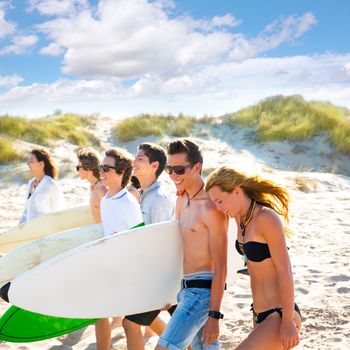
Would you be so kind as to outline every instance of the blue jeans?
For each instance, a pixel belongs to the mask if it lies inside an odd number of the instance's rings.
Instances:
[[[202,334],[203,328],[208,318],[208,314],[210,303],[210,289],[202,288],[184,288],[177,294],[178,305],[161,337],[159,338],[158,345],[169,349],[170,350],[185,350],[190,344],[193,350],[214,350],[221,349],[218,340],[217,340],[210,344],[203,344],[202,339]],[[205,274],[197,274],[185,279],[187,280],[200,279],[212,280],[212,273],[207,273]]]

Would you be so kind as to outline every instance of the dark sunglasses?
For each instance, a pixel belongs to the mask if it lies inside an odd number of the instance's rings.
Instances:
[[[99,168],[100,172],[102,170],[103,172],[107,172],[111,169],[116,169],[116,167],[110,166],[106,164],[102,164],[104,165],[100,165]]]
[[[178,175],[183,175],[185,172],[187,168],[189,168],[193,167],[192,163],[191,163],[187,165],[181,165],[173,166],[167,165],[165,166],[165,170],[170,176],[173,172],[173,171]]]
[[[76,167],[76,171],[79,171],[81,167],[82,168],[85,170],[88,170],[85,168],[83,167],[85,166],[79,165],[77,166]]]

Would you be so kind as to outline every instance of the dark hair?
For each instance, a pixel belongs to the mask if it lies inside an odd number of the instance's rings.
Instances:
[[[143,143],[138,146],[138,149],[143,151],[145,155],[149,160],[150,163],[157,161],[159,164],[155,174],[156,178],[158,178],[163,171],[165,167],[166,163],[166,156],[165,152],[162,147],[156,144],[152,143]]]
[[[139,189],[141,188],[141,184],[139,180],[136,176],[132,175],[134,176],[131,176],[130,181],[130,183],[134,188]]]
[[[202,153],[198,145],[188,139],[177,139],[177,140],[170,142],[167,147],[167,151],[168,155],[172,155],[181,153],[185,153],[187,156],[187,160],[190,164],[195,165],[196,163],[200,163],[203,164],[203,158]]]
[[[94,178],[100,179],[99,166],[101,162],[100,158],[97,152],[91,148],[83,148],[78,151],[77,156],[78,160],[80,161],[82,165],[85,170],[92,170]]]
[[[130,179],[132,171],[132,158],[127,151],[113,147],[112,147],[105,152],[105,156],[111,157],[114,158],[114,166],[116,167],[115,172],[118,174],[123,174],[121,186],[124,187],[127,185]]]
[[[58,174],[58,168],[55,164],[53,159],[50,153],[44,149],[42,148],[36,148],[31,151],[31,152],[36,158],[39,162],[40,161],[44,162],[44,173],[49,176],[53,179],[56,179]]]

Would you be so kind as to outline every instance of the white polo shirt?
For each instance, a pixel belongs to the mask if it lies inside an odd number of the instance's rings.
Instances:
[[[124,188],[116,194],[112,196],[109,196],[108,193],[101,199],[100,206],[101,218],[102,224],[104,231],[104,235],[106,236],[120,232],[126,230],[143,222],[142,214],[139,203],[133,195]]]

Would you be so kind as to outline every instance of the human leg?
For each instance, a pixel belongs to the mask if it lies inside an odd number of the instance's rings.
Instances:
[[[127,340],[127,346],[128,350],[144,350],[144,339],[143,335],[141,331],[141,326],[148,326],[155,320],[158,315],[160,311],[158,310],[154,310],[148,312],[137,314],[124,316],[126,317],[123,320],[123,325],[125,332]]]
[[[281,342],[280,333],[281,322],[282,322],[280,314],[277,312],[273,312],[268,315],[264,320],[264,321],[256,325],[254,329],[244,341],[240,343],[236,350],[257,350],[255,349],[264,350],[283,350],[284,348]],[[294,318],[297,329],[300,331],[301,325],[301,316],[296,310],[294,313]]]
[[[196,335],[204,325],[208,316],[210,297],[210,289],[194,288],[183,288],[178,295],[179,303],[168,324],[164,332],[158,342],[158,346],[172,350],[186,349],[189,346]]]
[[[108,318],[103,318],[95,323],[95,327],[96,343],[97,350],[109,350],[110,348],[111,336],[111,329],[110,325],[109,320]]]

